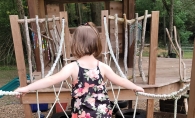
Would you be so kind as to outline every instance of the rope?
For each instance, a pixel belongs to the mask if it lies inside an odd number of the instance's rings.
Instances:
[[[136,112],[138,101],[138,95],[136,95],[136,101],[135,105],[134,110],[133,118],[135,118]]]
[[[65,20],[63,17],[62,22],[62,27],[61,36],[60,45],[58,50],[57,57],[51,69],[47,75],[46,76],[46,77],[50,76],[53,72],[60,58],[60,55],[62,51],[62,49],[64,42],[64,32],[65,22],[64,24]],[[48,118],[51,112],[54,107],[54,106],[56,103],[57,101],[65,114],[67,118],[68,116],[62,106],[60,102],[59,96],[62,88],[63,83],[62,81],[59,91],[57,95],[56,92],[54,85],[53,84],[54,91],[56,98],[54,104],[53,103],[52,107],[49,112],[47,116],[45,117]]]
[[[184,94],[184,92],[186,92],[189,88],[190,84],[186,85],[182,88],[179,90],[175,92],[173,92],[169,94],[162,94],[164,95],[160,94],[155,94],[157,95],[153,94],[140,92],[137,92],[138,95],[140,95],[152,98],[159,99],[175,99],[179,97],[177,96],[180,96]]]
[[[104,17],[104,22],[105,34],[108,46],[108,47],[110,51],[110,53],[112,57],[114,62],[115,62],[116,66],[119,71],[119,73],[122,77],[126,78],[126,77],[123,73],[119,65],[118,64],[114,54],[112,48],[109,37],[108,29],[106,19],[106,17]],[[115,98],[115,103],[117,101],[120,91],[120,86],[119,88],[117,98],[116,100]],[[120,112],[123,118],[124,118],[124,117],[118,105],[118,103],[116,104],[119,109]]]
[[[0,90],[0,96],[5,95],[21,95],[21,93],[17,92],[8,91],[4,91]]]
[[[135,105],[133,118],[135,118],[138,101],[138,99],[139,95],[153,98],[158,99],[175,99],[174,118],[176,118],[177,108],[177,102],[181,95],[185,93],[189,88],[190,84],[188,84],[181,89],[175,92],[169,93],[171,94],[153,94],[140,92],[136,92],[136,101]],[[121,77],[126,78],[127,80],[127,78],[122,71],[119,65],[117,60],[116,59],[112,49],[111,43],[109,37],[108,29],[106,19],[106,17],[104,17],[104,25],[105,31],[106,41],[108,45],[108,47],[110,51],[106,52],[106,50],[103,54],[105,57],[105,61],[107,57],[106,55],[110,53],[111,54],[109,66],[111,62],[111,58],[112,56],[112,58]],[[51,68],[51,69],[45,77],[47,77],[53,74],[53,72],[60,58],[60,55],[62,51],[62,47],[64,42],[64,19],[62,19],[62,30],[60,44],[59,49],[57,54],[56,59],[54,63]],[[111,82],[111,86],[114,98],[114,102],[117,107],[118,107],[121,114],[123,118],[124,118],[124,115],[122,113],[117,101],[120,93],[120,87],[119,87],[117,96],[115,96],[112,84]],[[49,115],[54,107],[54,106],[56,103],[56,102],[60,103],[59,95],[62,87],[63,81],[60,87],[60,89],[58,93],[59,94],[56,94],[55,87],[53,86],[56,98],[55,99],[54,104],[50,110],[46,118],[48,118]],[[0,95],[19,95],[22,94],[18,92],[4,91],[0,90]],[[39,105],[38,90],[37,93],[37,100],[38,114],[40,118],[40,116]],[[61,104],[60,105],[67,118],[68,116],[63,108]],[[67,61],[71,59],[67,59],[65,55],[65,60],[67,65]],[[106,62],[107,64],[107,61]]]
[[[178,98],[176,98],[174,104],[174,118],[176,118],[177,114],[177,106]]]

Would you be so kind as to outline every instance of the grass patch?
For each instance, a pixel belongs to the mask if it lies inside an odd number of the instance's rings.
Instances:
[[[0,66],[0,70],[17,70],[17,66]]]
[[[16,66],[1,66],[0,69],[0,87],[1,87],[6,84],[10,81],[14,79],[16,77],[18,77],[18,73],[17,68]]]
[[[183,58],[186,59],[192,59],[193,55],[193,51],[187,51],[189,52],[184,52]]]

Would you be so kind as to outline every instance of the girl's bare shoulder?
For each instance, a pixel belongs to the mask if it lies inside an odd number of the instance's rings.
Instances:
[[[69,69],[71,72],[71,70],[75,70],[77,67],[77,63],[76,62],[72,62],[68,64],[67,64],[62,68],[65,69]]]

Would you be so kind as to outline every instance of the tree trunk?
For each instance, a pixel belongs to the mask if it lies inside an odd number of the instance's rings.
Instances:
[[[164,44],[166,49],[167,49],[167,45],[166,36],[166,14],[164,14],[163,17],[163,23],[164,35],[163,40],[164,38]],[[163,8],[165,9],[164,6]]]
[[[169,27],[169,31],[171,39],[172,41],[173,39],[173,14],[174,4],[174,0],[170,0],[170,4],[171,2],[170,7],[170,16]],[[168,48],[168,56],[171,52],[172,54],[172,47],[170,42],[169,41]]]
[[[101,3],[99,2],[93,2],[95,3],[91,3],[90,8],[91,6],[91,17],[93,22],[98,26],[100,26],[101,22]]]

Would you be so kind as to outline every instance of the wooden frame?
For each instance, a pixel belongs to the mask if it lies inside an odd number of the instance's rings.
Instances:
[[[23,48],[22,44],[22,40],[21,36],[20,27],[18,23],[18,16],[16,15],[11,15],[10,17],[10,21],[12,34],[14,45],[16,60],[18,73],[20,82],[20,86],[25,86],[27,85],[26,80],[27,82],[26,75],[26,70],[24,58]],[[23,106],[25,110],[25,116],[29,118],[33,115],[30,114],[32,114],[31,110],[30,105],[26,104],[23,104]]]
[[[45,18],[45,15],[48,14],[46,10],[46,5],[51,4],[59,4],[59,11],[64,11],[64,8],[61,6],[65,3],[73,3],[90,2],[105,2],[105,7],[108,11],[109,10],[110,4],[111,1],[115,1],[113,0],[28,0],[28,4],[30,17],[31,18],[35,17],[35,15],[39,15],[40,18]],[[127,17],[127,19],[131,19],[134,18],[135,0],[125,0],[121,1],[123,5],[121,12],[126,13]],[[132,66],[133,60],[132,55],[133,57],[134,44],[129,48],[128,59],[128,67],[131,68]],[[35,58],[37,71],[39,71],[41,70],[39,56],[39,51],[36,47],[34,51],[35,53]],[[31,26],[34,31],[36,31],[36,27],[33,22],[32,24],[31,22]],[[36,34],[35,37],[36,39]]]
[[[149,67],[148,76],[149,74],[148,83],[149,85],[153,85],[155,84],[156,72],[156,63],[157,55],[158,41],[158,37],[159,21],[159,12],[157,11],[152,11],[151,24],[150,42],[150,48],[149,63]],[[148,99],[147,102],[147,118],[153,118],[154,106],[154,99]]]
[[[193,56],[192,65],[191,76],[191,80],[190,85],[191,83],[190,87],[189,102],[188,108],[189,106],[188,110],[188,114],[187,118],[195,118],[195,111],[194,113],[195,107],[195,39],[194,41],[194,45]]]

